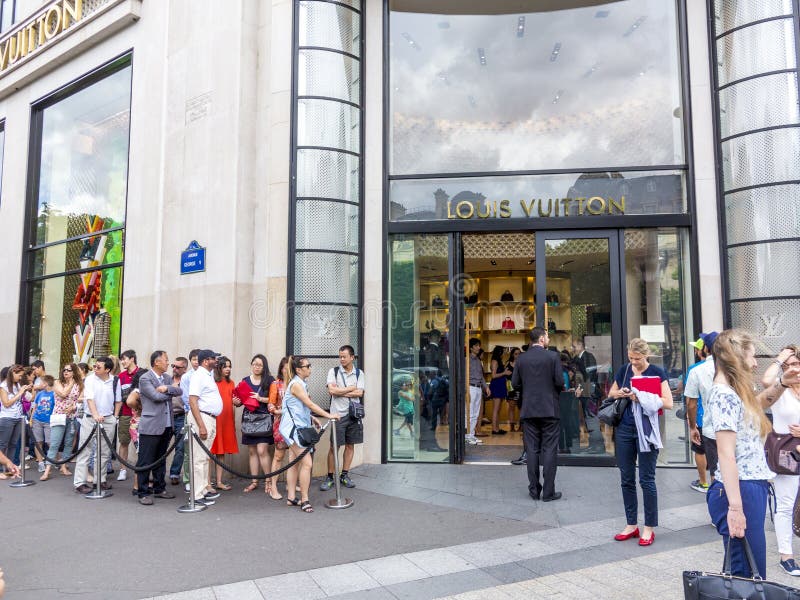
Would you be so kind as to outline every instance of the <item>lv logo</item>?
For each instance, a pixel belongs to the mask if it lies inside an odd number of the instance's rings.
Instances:
[[[784,315],[784,312],[776,315],[769,315],[763,314],[759,315],[764,327],[763,337],[772,337],[770,338],[782,337],[786,335],[786,330],[781,328]]]

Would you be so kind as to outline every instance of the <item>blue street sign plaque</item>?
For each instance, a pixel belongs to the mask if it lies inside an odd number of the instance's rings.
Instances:
[[[204,272],[206,264],[206,249],[193,240],[181,254],[180,274],[182,275],[200,272]]]

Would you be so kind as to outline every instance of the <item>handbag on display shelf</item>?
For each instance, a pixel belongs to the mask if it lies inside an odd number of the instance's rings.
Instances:
[[[719,573],[696,571],[683,571],[684,600],[750,599],[757,600],[800,600],[800,590],[777,583],[764,580],[755,574],[752,578],[740,577],[731,575],[731,555],[730,546],[731,542],[730,537],[725,555],[725,561],[723,573]],[[756,562],[749,544],[746,538],[739,538],[738,542],[742,544],[752,573],[758,573]]]
[[[501,296],[500,299],[501,302],[512,302],[514,301],[514,297],[510,290],[505,290]]]
[[[512,317],[508,316],[503,320],[501,327],[504,330],[512,330],[516,329],[516,327],[515,322],[510,318]]]

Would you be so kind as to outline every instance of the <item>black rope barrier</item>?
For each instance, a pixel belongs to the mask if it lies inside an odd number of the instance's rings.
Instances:
[[[112,442],[109,438],[104,428],[101,428],[102,435],[111,448],[111,457],[127,468],[137,473],[151,470],[157,467],[167,460],[168,456],[175,448],[179,442],[179,438],[174,438],[171,446],[167,449],[165,454],[150,465],[146,465],[139,467],[124,460],[119,457],[115,449],[117,436],[115,431],[114,441]]]
[[[82,446],[81,446],[70,456],[61,460],[51,459],[46,459],[47,463],[57,466],[61,466],[66,464],[72,461],[76,457],[83,452],[83,451],[93,439],[93,436],[90,434],[87,438]],[[78,433],[80,432],[80,428],[78,428]]]
[[[260,480],[269,479],[283,473],[291,468],[296,464],[315,447],[313,445],[306,447],[296,458],[292,460],[285,466],[270,473],[261,475],[245,474],[234,470],[218,460],[205,445],[202,439],[193,430],[192,435],[199,444],[205,453],[215,464],[231,474],[243,479]],[[327,428],[328,423],[322,427],[321,432]]]

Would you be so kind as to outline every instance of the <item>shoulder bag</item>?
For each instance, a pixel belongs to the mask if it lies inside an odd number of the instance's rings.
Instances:
[[[800,474],[800,465],[799,456],[796,450],[798,445],[800,445],[800,438],[795,438],[790,433],[780,434],[773,431],[767,435],[764,446],[766,459],[768,465],[771,470],[777,474],[794,475]]]
[[[297,441],[304,447],[317,445],[321,437],[321,433],[314,427],[297,427],[296,423],[291,410],[287,403],[284,405],[292,421],[293,425],[290,437],[295,438],[295,431],[297,434]]]
[[[683,571],[684,600],[752,599],[765,600],[800,600],[800,590],[777,583],[764,580],[755,574],[751,579],[731,575],[731,555],[729,538],[723,573],[718,573],[695,571]],[[758,573],[756,562],[749,544],[746,538],[741,538],[737,541],[742,544],[752,573]]]
[[[630,401],[629,397],[614,398],[607,397],[602,403],[598,411],[597,415],[600,422],[613,427],[617,427],[621,421],[624,413]],[[630,369],[630,362],[623,378],[624,382]]]
[[[348,411],[348,415],[351,419],[359,421],[365,417],[365,413],[363,401],[363,396],[360,398],[353,398],[349,399]],[[337,365],[334,369],[334,374],[338,385],[338,380],[340,369]],[[356,366],[355,370],[356,378],[357,383],[361,372]],[[345,376],[343,373],[342,378],[343,387],[347,387]]]
[[[269,413],[261,413],[251,412],[246,406],[242,413],[241,430],[244,434],[255,436],[268,436],[272,434],[273,426],[273,416]]]

